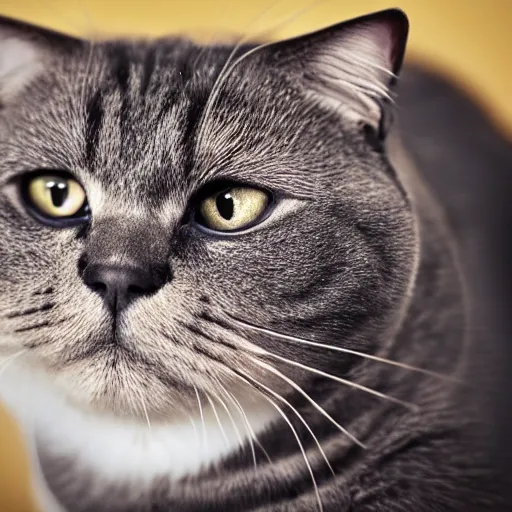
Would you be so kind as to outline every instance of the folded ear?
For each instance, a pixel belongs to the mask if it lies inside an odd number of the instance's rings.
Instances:
[[[6,104],[18,94],[48,66],[55,57],[71,51],[81,44],[79,40],[45,29],[4,17],[0,17],[0,104]]]
[[[391,100],[391,89],[397,77],[403,60],[408,32],[408,19],[401,10],[391,9],[356,18],[304,36],[271,44],[261,48],[265,55],[267,63],[282,69],[287,75],[300,82],[302,87],[324,104],[341,111],[352,120],[382,130],[383,109]]]

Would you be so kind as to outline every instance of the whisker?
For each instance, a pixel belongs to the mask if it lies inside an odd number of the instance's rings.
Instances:
[[[253,459],[254,469],[257,470],[257,461],[254,443],[253,435],[254,433],[251,428],[244,410],[240,403],[236,399],[232,393],[230,393],[224,388],[225,393],[235,406],[240,412],[244,421],[248,435],[252,456]]]
[[[270,40],[270,36],[273,32],[277,32],[297,19],[304,14],[308,13],[314,8],[326,3],[331,0],[316,0],[309,3],[289,16],[283,19],[270,28],[253,35],[252,38],[254,38],[267,35]]]
[[[140,395],[137,394],[139,393],[132,393],[134,394],[130,394],[128,398],[127,396],[128,406],[128,411],[130,415],[135,417],[139,420],[141,413]],[[139,401],[136,401],[138,397]]]
[[[203,450],[206,454],[207,450],[207,438],[206,425],[205,425],[203,409],[200,397],[199,392],[196,386],[193,387],[195,391],[199,409],[200,416],[202,424],[203,442]]]
[[[213,107],[219,91],[224,82],[225,76],[228,72],[228,68],[237,52],[244,43],[254,36],[249,34],[241,37],[230,52],[213,86],[205,106],[203,120],[207,120]],[[267,6],[245,30],[250,29],[253,25],[263,18],[268,11],[275,6],[275,2],[273,2]],[[198,132],[198,141],[202,141],[204,123],[201,122]]]
[[[197,427],[193,418],[189,413],[189,419],[194,431],[194,433],[196,440],[196,446],[199,448],[197,452],[197,456],[200,460],[201,443],[199,433]]]
[[[359,440],[342,426],[324,409],[319,405],[297,384],[294,381],[283,374],[279,370],[268,364],[253,358],[253,360],[256,364],[277,376],[286,382],[304,397],[316,409],[345,435],[360,447],[366,450],[366,445]]]
[[[229,447],[229,442],[221,421],[216,409],[215,405],[209,395],[205,393],[208,401],[211,407],[217,422],[222,435],[225,443],[226,447]]]
[[[296,367],[306,370],[310,372],[359,390],[405,407],[413,412],[418,412],[420,408],[415,404],[401,400],[360,384],[325,372],[308,366],[303,364],[280,356],[267,351],[268,356]]]
[[[253,377],[248,375],[244,373],[245,376],[263,389],[282,402],[292,410],[305,427],[309,433],[312,437],[320,452],[323,458],[330,470],[334,477],[336,475],[326,455],[317,437],[309,425],[304,418],[296,408],[292,406],[290,402],[280,395]]]
[[[453,382],[459,384],[463,384],[463,381],[454,377],[446,375],[433,371],[407,364],[351,349],[312,341],[281,333],[247,323],[231,317],[234,322],[249,329],[281,339],[285,341],[301,343],[306,345],[356,356],[415,372],[429,376]]]
[[[211,32],[208,37],[208,41],[202,39],[198,41],[202,46],[202,48],[193,62],[191,68],[194,69],[196,68],[201,58],[210,50],[212,45],[213,45],[220,40],[218,32]],[[230,33],[231,40],[225,42],[228,43],[230,41],[234,42],[241,37],[241,34]],[[229,13],[229,4],[223,10],[222,14],[220,18],[225,18]],[[223,32],[223,40],[224,38],[224,30]]]
[[[140,397],[141,403],[141,404],[145,417],[148,427],[150,435],[152,434],[152,428],[149,416],[145,402],[144,398],[141,393]]]
[[[243,446],[244,442],[243,438],[233,417],[229,408],[224,401],[219,395],[215,393],[214,395],[217,400],[222,406],[225,410],[232,424],[235,433],[239,442],[240,446]],[[219,382],[217,381],[220,386],[221,386]]]
[[[127,401],[121,405],[117,407],[114,406],[116,410],[131,417],[138,419],[140,412],[139,408],[135,407],[133,401],[133,397],[131,394],[127,394],[125,400]]]
[[[193,418],[192,415],[189,414],[189,419],[194,431],[196,435],[197,440],[199,443],[199,434],[197,428],[197,427]]]
[[[267,43],[259,45],[241,56],[231,65],[236,54],[243,44],[269,33],[276,31],[290,23],[316,6],[325,2],[327,0],[315,0],[302,8],[269,29],[244,36],[239,40],[230,53],[217,78],[208,97],[198,132],[197,140],[199,145],[203,141],[204,128],[214,106],[222,87],[232,71],[245,57],[264,47],[274,43]],[[252,27],[266,15],[277,3],[272,3],[250,24],[248,28]]]
[[[92,63],[93,56],[96,44],[93,40],[89,40],[89,51],[85,70],[83,80],[81,85],[80,100],[80,104],[81,108],[86,109],[86,92],[90,74]]]
[[[269,397],[259,391],[261,394],[276,410],[288,425],[290,428],[297,442],[310,475],[317,499],[319,511],[323,512],[323,506],[315,476],[312,467],[302,443],[298,434],[296,430],[289,419],[286,415],[276,403]],[[257,389],[248,381],[243,377],[237,373],[234,373],[236,376],[254,389]]]
[[[273,463],[268,453],[263,446],[259,440],[249,421],[247,416],[243,408],[240,403],[234,395],[226,390],[225,390],[228,395],[235,404],[240,411],[244,418],[248,430],[250,435],[262,451],[266,458],[269,463]]]
[[[0,378],[1,378],[7,367],[14,363],[15,361],[29,351],[25,349],[17,352],[16,353],[9,356],[4,360],[0,366]]]

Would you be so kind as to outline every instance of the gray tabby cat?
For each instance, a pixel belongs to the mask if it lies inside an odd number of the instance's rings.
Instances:
[[[499,509],[486,433],[464,381],[471,338],[467,297],[454,236],[392,125],[392,87],[402,64],[409,22],[402,11],[390,10],[349,21],[300,38],[261,46],[198,45],[183,39],[87,42],[7,19],[0,19],[0,354],[2,365],[0,396],[20,421],[33,457],[34,475],[43,509],[79,512],[191,511],[477,511]]]

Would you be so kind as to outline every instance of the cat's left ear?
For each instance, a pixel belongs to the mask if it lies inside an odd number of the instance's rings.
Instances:
[[[370,126],[384,136],[386,131],[385,112],[387,107],[391,102],[391,91],[401,67],[404,55],[408,33],[408,19],[402,11],[397,9],[390,9],[350,20],[304,36],[271,44],[261,48],[267,65],[279,68],[289,77],[300,82],[302,87],[323,103],[338,110],[358,124]]]
[[[16,20],[0,16],[0,105],[7,103],[23,92],[24,88],[40,74],[57,57],[72,51],[82,44],[81,41],[72,37]]]

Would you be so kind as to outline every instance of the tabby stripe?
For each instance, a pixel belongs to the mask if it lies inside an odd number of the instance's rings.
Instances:
[[[86,161],[89,168],[92,168],[96,159],[97,151],[99,143],[100,133],[102,128],[104,115],[102,92],[99,89],[90,99],[87,105],[86,137],[86,146],[85,150],[86,154]]]

